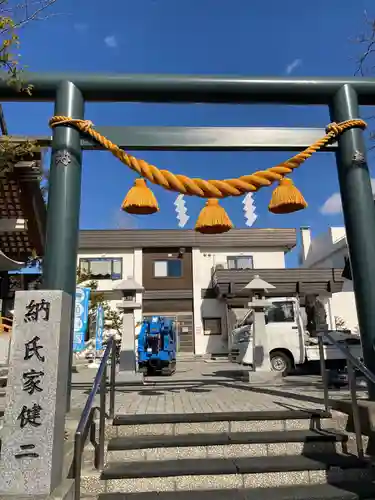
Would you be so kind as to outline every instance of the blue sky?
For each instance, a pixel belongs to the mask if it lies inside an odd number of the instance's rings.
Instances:
[[[127,73],[218,74],[260,76],[352,76],[356,68],[356,60],[362,49],[351,40],[365,29],[364,9],[371,13],[371,2],[362,0],[315,0],[314,4],[295,0],[188,0],[113,0],[103,5],[102,1],[58,0],[54,9],[57,14],[46,21],[30,24],[21,34],[21,62],[36,72],[69,71]],[[329,122],[328,111],[323,107],[191,105],[109,104],[88,103],[85,116],[97,125],[263,126],[324,127]],[[134,180],[134,174],[106,152],[87,152],[84,156],[84,169],[82,189],[81,228],[178,228],[173,203],[176,195],[153,188],[161,207],[160,213],[153,216],[129,216],[119,211],[122,200]],[[321,213],[321,207],[338,189],[334,155],[323,153],[311,159],[292,176],[309,204],[308,209],[295,214],[278,216],[269,213],[267,207],[273,189],[264,189],[255,195],[258,218],[253,227],[298,227],[309,224],[316,235],[331,225],[342,225],[342,217],[340,213]],[[208,178],[221,178],[237,176],[267,168],[288,157],[288,153],[212,153],[140,152],[135,155],[177,173]],[[48,120],[53,111],[53,104],[29,103],[7,103],[4,108],[10,134],[49,135]],[[237,227],[246,227],[240,198],[222,202]],[[186,228],[193,227],[203,201],[186,197],[189,219]],[[330,212],[334,212],[337,205],[337,196],[329,206]],[[290,256],[289,265],[297,265],[296,256]],[[364,118],[371,113],[363,109]]]

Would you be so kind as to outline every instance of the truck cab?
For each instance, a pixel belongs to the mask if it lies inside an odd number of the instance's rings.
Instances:
[[[301,307],[297,298],[285,298],[270,298],[270,304],[265,313],[266,330],[268,337],[268,343],[270,350],[270,357],[272,369],[286,374],[298,365],[310,362],[319,362],[318,338],[310,336],[306,328],[306,319],[304,311]],[[237,323],[231,333],[231,346],[229,358],[232,362],[252,366],[253,322],[253,313],[250,309],[242,320]],[[361,346],[359,336],[341,332],[331,332],[332,336],[339,342],[343,342],[348,346],[355,357],[361,357]],[[327,363],[335,364],[340,367],[346,363],[344,356],[336,347],[325,342],[324,349]]]

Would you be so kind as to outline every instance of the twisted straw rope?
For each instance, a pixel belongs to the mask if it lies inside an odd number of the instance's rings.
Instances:
[[[206,180],[199,178],[192,178],[179,174],[174,174],[167,170],[161,170],[155,166],[128,154],[94,129],[91,121],[75,119],[65,116],[53,116],[49,123],[52,128],[59,125],[69,125],[88,135],[110,152],[122,162],[142,177],[166,189],[186,195],[193,195],[204,198],[223,198],[231,196],[240,196],[248,192],[253,192],[280,180],[297,168],[316,152],[333,142],[342,133],[352,128],[366,128],[366,122],[359,119],[349,120],[339,123],[330,123],[326,129],[326,135],[301,152],[282,163],[274,167],[237,178],[220,180]]]

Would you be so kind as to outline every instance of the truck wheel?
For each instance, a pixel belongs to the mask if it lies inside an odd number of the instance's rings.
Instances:
[[[274,351],[276,352],[271,353],[270,357],[271,365],[273,371],[281,372],[285,376],[289,374],[291,372],[292,368],[292,364],[291,360],[289,356],[283,352],[278,351]]]

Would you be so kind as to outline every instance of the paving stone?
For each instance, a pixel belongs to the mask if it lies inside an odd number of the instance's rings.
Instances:
[[[286,378],[284,382],[271,386],[263,384],[254,385],[237,380],[233,373],[240,368],[227,362],[213,363],[209,364],[201,361],[178,364],[177,372],[171,377],[158,377],[146,378],[146,384],[132,387],[121,387],[116,392],[116,413],[136,414],[153,413],[207,413],[229,411],[261,411],[309,408],[313,407],[323,409],[322,391],[319,387],[319,377],[309,376]],[[87,398],[87,394],[95,374],[95,370],[80,368],[79,372],[73,374],[73,383],[88,384],[84,389],[73,386],[72,399],[72,408],[81,409]],[[290,423],[295,428],[299,426],[307,426],[306,422]],[[338,391],[341,398],[348,392]],[[217,373],[229,374],[227,376],[216,376]],[[94,403],[99,403],[98,396]],[[305,400],[311,396],[313,400]]]

